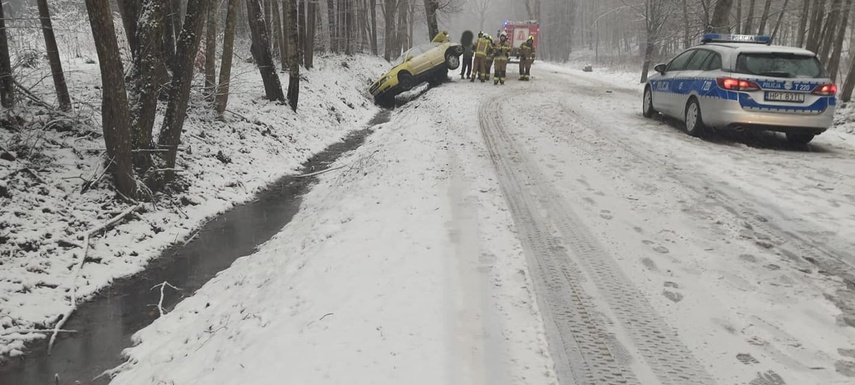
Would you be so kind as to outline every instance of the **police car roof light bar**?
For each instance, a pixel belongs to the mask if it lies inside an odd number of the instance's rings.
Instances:
[[[766,35],[751,35],[729,34],[707,33],[702,36],[701,43],[704,44],[714,42],[746,43],[764,44],[769,45],[771,44],[771,37]]]

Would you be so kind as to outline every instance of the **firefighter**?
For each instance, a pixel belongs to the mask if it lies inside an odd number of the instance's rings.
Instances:
[[[530,69],[532,64],[535,59],[535,55],[534,44],[533,45],[534,38],[530,35],[527,40],[520,45],[520,65],[519,63],[520,80],[527,81],[530,79]]]
[[[493,54],[495,63],[494,78],[494,85],[500,84],[504,85],[506,74],[506,69],[510,54],[510,44],[508,40],[507,32],[503,31],[500,33],[499,42],[493,47]]]
[[[485,68],[486,69],[485,73],[485,77],[486,81],[490,81],[490,74],[491,70],[494,60],[494,48],[497,43],[491,35],[487,35],[489,42],[489,47],[487,52]]]
[[[474,55],[474,68],[470,82],[474,82],[476,76],[481,82],[485,82],[486,60],[487,53],[490,47],[490,41],[487,36],[481,32],[475,46]]]

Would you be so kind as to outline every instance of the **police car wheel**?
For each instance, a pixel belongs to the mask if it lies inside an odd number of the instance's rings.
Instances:
[[[805,145],[812,141],[816,134],[810,133],[786,133],[787,140],[791,143],[801,145]]]
[[[643,99],[643,116],[647,118],[651,118],[656,114],[656,110],[653,108],[652,99],[652,93],[649,87],[647,87],[644,92]]]
[[[446,55],[445,61],[446,65],[449,70],[454,70],[458,68],[460,64],[460,61],[459,56],[452,54],[448,54],[450,55]]]
[[[399,84],[402,90],[409,91],[414,85],[414,80],[411,74],[406,72],[402,72],[397,75]]]
[[[685,129],[687,133],[693,136],[698,137],[702,135],[705,129],[702,118],[700,106],[696,98],[692,98],[688,103],[685,112]]]

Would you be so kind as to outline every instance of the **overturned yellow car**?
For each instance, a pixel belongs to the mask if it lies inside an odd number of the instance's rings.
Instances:
[[[458,43],[449,42],[447,33],[441,32],[429,43],[421,44],[410,49],[392,62],[394,66],[391,70],[384,74],[371,85],[369,91],[374,98],[375,104],[386,106],[393,104],[395,95],[405,92],[426,81],[433,86],[440,84],[447,79],[447,71],[457,69],[460,64],[460,56],[463,52],[463,47]]]

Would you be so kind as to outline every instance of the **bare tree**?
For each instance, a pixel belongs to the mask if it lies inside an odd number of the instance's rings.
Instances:
[[[144,12],[140,13],[138,27],[134,29],[136,34],[135,40],[139,42],[137,46],[137,52],[133,54],[129,95],[130,100],[132,135],[132,148],[138,150],[144,150],[152,148],[152,132],[157,110],[159,87],[165,79],[165,69],[162,64],[163,37],[165,5],[162,0],[143,0],[140,5]],[[139,151],[134,154],[134,162],[136,169],[144,173],[152,166],[151,153],[146,151]]]
[[[811,14],[810,29],[807,40],[806,49],[816,52],[819,47],[823,24],[825,5],[825,0],[816,0],[812,2],[813,8]]]
[[[377,9],[376,8],[377,0],[369,0],[369,6],[371,23],[370,32],[370,45],[372,54],[378,55],[377,30],[377,18],[376,20]]]
[[[110,159],[117,190],[122,194],[132,199],[136,197],[137,188],[133,168],[131,145],[130,121],[127,96],[125,87],[123,66],[121,61],[109,2],[96,0],[85,0],[93,35],[97,37],[95,41],[96,50],[99,60],[102,84],[102,127],[107,155]]]
[[[846,0],[846,4],[842,10],[842,20],[834,38],[832,55],[828,63],[828,68],[832,81],[836,81],[839,70],[843,47],[850,16],[852,11],[853,0]]]
[[[316,24],[318,3],[314,1],[309,1],[307,7],[306,32],[305,41],[304,64],[307,69],[312,69],[314,61],[314,43],[316,31]]]
[[[712,15],[711,24],[713,31],[723,33],[728,32],[730,27],[729,21],[733,0],[719,0],[716,4]],[[749,13],[749,20],[751,18],[752,13]],[[753,12],[751,7],[749,12]],[[750,28],[750,26],[746,29]]]
[[[219,81],[217,91],[216,111],[219,115],[223,114],[227,106],[229,94],[235,31],[239,0],[228,0],[226,23],[224,34],[222,61],[221,63]]]
[[[644,7],[642,11],[642,15],[645,23],[645,37],[644,59],[642,65],[642,72],[640,82],[645,83],[647,80],[650,66],[657,49],[657,43],[659,36],[671,13],[670,1],[666,0],[645,0]]]
[[[741,29],[743,33],[748,33],[748,34],[752,33],[753,27],[754,16],[756,7],[756,0],[749,0],[748,7],[748,11],[744,25]]]
[[[758,29],[758,34],[762,35],[765,34],[765,30],[770,14],[772,0],[766,0],[765,3],[763,12],[761,16],[760,23]]]
[[[3,9],[2,0],[0,0],[0,104],[6,108],[11,108],[15,106],[14,89],[14,83],[12,75],[12,71],[8,45],[5,21],[5,14]]]
[[[285,99],[280,82],[270,51],[270,45],[265,23],[261,7],[260,0],[246,0],[250,31],[252,38],[251,52],[261,75],[265,90],[266,99],[273,101],[284,101]]]
[[[798,36],[797,43],[799,47],[804,47],[805,44],[806,30],[810,12],[810,7],[811,3],[807,0],[803,0],[803,7],[799,23]]]
[[[488,11],[492,8],[492,0],[470,0],[469,5],[470,3],[471,8],[469,8],[476,18],[478,22],[478,27],[479,31],[483,31],[484,29]],[[525,1],[524,3],[526,7],[529,14],[530,19],[535,19],[531,15],[529,1]]]
[[[298,27],[297,12],[297,0],[286,0],[286,24],[288,32],[287,38],[289,39],[288,49],[289,77],[289,81],[287,95],[289,105],[293,111],[297,110],[299,94],[299,64],[297,54],[298,47],[297,40]]]
[[[119,12],[122,20],[125,33],[132,55],[135,55],[138,49],[137,28],[137,22],[140,16],[140,1],[136,0],[116,0]]]
[[[425,11],[428,30],[428,41],[430,41],[439,33],[437,16],[437,12],[439,8],[438,0],[424,0],[424,5]]]
[[[63,71],[56,41],[54,34],[49,10],[47,0],[37,0],[37,4],[45,42],[46,49],[59,104],[60,110],[67,111],[71,111],[71,103]]]
[[[212,101],[215,96],[217,83],[216,76],[216,54],[218,26],[218,17],[219,11],[217,5],[219,2],[215,0],[209,5],[207,14],[205,58],[205,93]]]
[[[189,99],[194,68],[193,63],[199,48],[203,28],[205,23],[208,0],[189,0],[185,18],[176,48],[176,60],[174,64],[170,97],[165,114],[158,142],[159,146],[166,149],[164,158],[165,164],[164,181],[169,181],[174,178],[178,146],[179,145]]]
[[[383,14],[385,23],[384,34],[384,58],[388,61],[392,59],[392,54],[396,55],[399,54],[394,51],[396,31],[395,26],[397,6],[397,0],[383,0]]]

